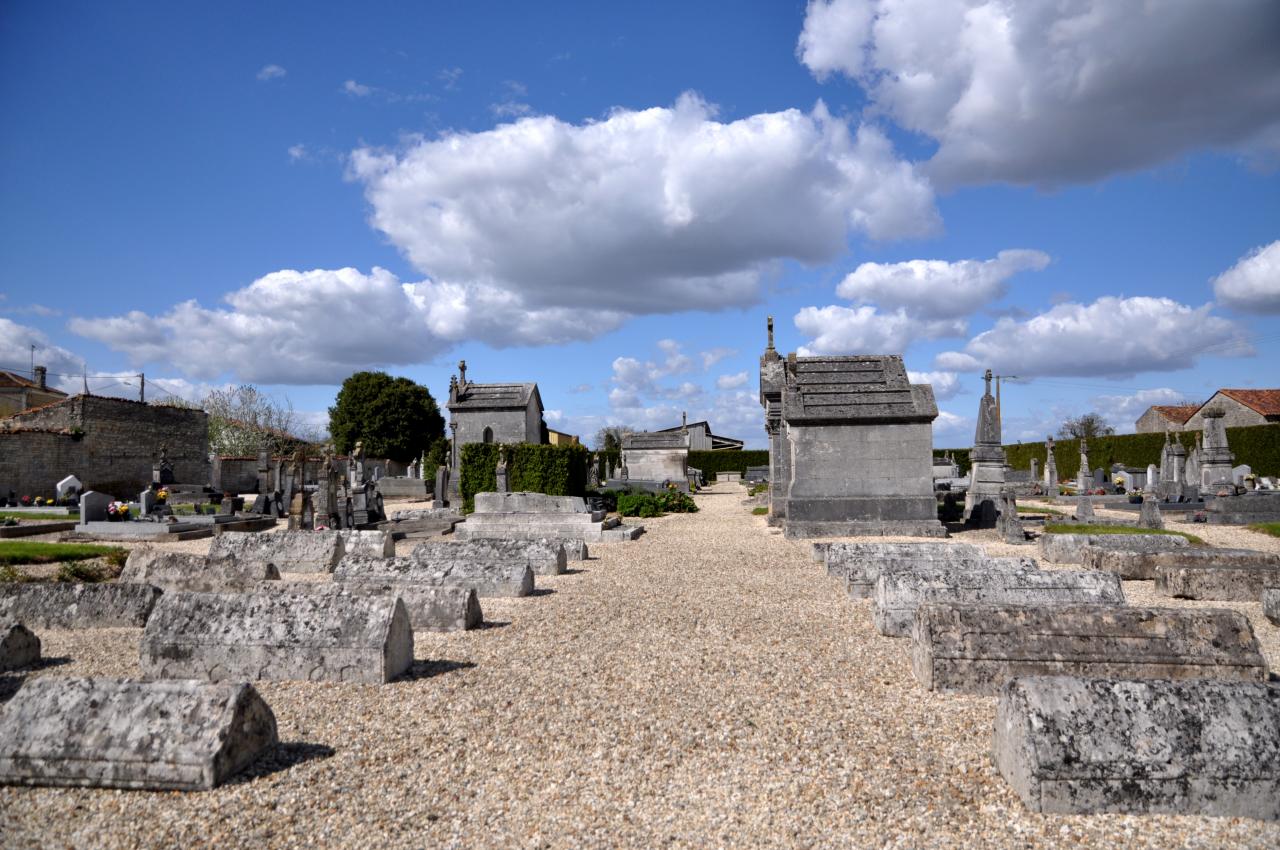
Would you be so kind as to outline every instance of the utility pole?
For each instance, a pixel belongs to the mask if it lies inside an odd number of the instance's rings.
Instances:
[[[1019,376],[1001,376],[994,376],[996,383],[996,411],[998,416],[1000,416],[1002,422],[1001,391],[1001,380],[1019,380]]]
[[[139,374],[140,388],[140,392],[139,401],[145,403],[145,374]]]
[[[35,380],[34,363],[34,354],[37,346],[33,343],[30,344],[31,358],[31,370],[32,380]]]

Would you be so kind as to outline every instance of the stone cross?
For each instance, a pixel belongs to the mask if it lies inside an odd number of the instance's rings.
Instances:
[[[466,384],[466,364],[465,360],[460,360],[458,364],[459,378],[459,382],[464,388]]]
[[[496,492],[503,493],[509,492],[508,482],[508,478],[505,447],[499,447],[499,459],[495,469]]]
[[[774,321],[772,316],[768,316],[767,321],[767,330],[768,338],[766,351],[775,351],[774,338]]]

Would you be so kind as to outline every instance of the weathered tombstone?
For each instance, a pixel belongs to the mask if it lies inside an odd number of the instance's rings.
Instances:
[[[1044,474],[1044,480],[1046,493],[1052,496],[1057,496],[1059,488],[1059,482],[1058,473],[1054,451],[1054,441],[1051,435],[1046,437],[1046,462]]]
[[[57,483],[56,488],[56,499],[59,504],[64,504],[67,500],[72,499],[78,496],[83,487],[81,482],[75,475],[68,475]]]
[[[334,580],[340,582],[366,582],[473,588],[480,598],[528,596],[534,589],[534,572],[526,563],[476,563],[463,558],[447,563],[423,564],[411,558],[398,557],[383,559],[373,559],[346,557],[338,566],[334,574]]]
[[[148,682],[58,677],[43,677],[28,681],[0,711],[0,784],[41,785],[163,790],[208,790],[237,774],[278,743],[274,714],[250,684],[235,682],[217,684],[189,681]]]
[[[162,485],[175,483],[173,463],[167,458],[167,446],[161,445],[159,452],[159,456],[153,467],[152,480],[153,484]]]
[[[80,498],[80,523],[85,524],[91,522],[107,522],[107,507],[113,500],[111,496],[95,491],[85,491]]]
[[[1079,447],[1080,454],[1079,467],[1077,474],[1077,491],[1082,494],[1087,493],[1092,484],[1092,480],[1087,453],[1087,439],[1081,436]]]
[[[877,632],[885,636],[900,637],[910,635],[917,607],[926,602],[950,602],[962,604],[986,604],[1048,606],[1096,604],[1125,604],[1125,598],[1118,578],[1111,574],[1060,570],[1050,571],[1030,570],[980,571],[950,568],[908,569],[882,569],[876,584],[874,621]]]
[[[999,514],[997,528],[1005,543],[1019,545],[1027,543],[1027,538],[1025,528],[1017,510],[1016,497],[1011,490],[1007,489],[1000,495]]]
[[[213,558],[192,554],[157,550],[146,547],[136,547],[130,554],[119,579],[121,583],[145,584],[160,588],[166,592],[226,592],[252,590],[262,581],[279,581],[280,575],[274,564],[227,558]]]
[[[1237,487],[1244,486],[1246,477],[1252,474],[1252,469],[1248,464],[1232,467],[1231,474],[1232,481]]]
[[[231,558],[246,564],[271,564],[280,572],[332,572],[344,552],[344,543],[340,531],[286,531],[259,533],[245,532],[225,532],[214,537],[209,549],[209,558]]]
[[[1280,626],[1280,588],[1270,588],[1263,591],[1262,600],[1264,615],[1272,624]]]
[[[448,467],[442,464],[437,467],[434,486],[434,492],[432,504],[432,508],[441,508],[448,505],[449,471]]]
[[[1081,493],[1077,498],[1077,502],[1076,519],[1083,523],[1092,522],[1095,517],[1092,500],[1090,496],[1085,493]]]
[[[370,558],[382,558],[395,556],[395,543],[391,531],[375,530],[343,530],[338,533],[342,543],[342,554]]]
[[[1005,467],[1006,457],[1002,445],[1000,415],[991,391],[992,372],[988,368],[984,374],[985,392],[980,401],[974,444],[970,455],[972,466],[970,487],[966,490],[964,515],[967,526],[979,528],[996,528],[1005,482]]]
[[[1185,547],[1170,550],[1141,552],[1125,550],[1114,550],[1086,547],[1083,562],[1087,568],[1116,574],[1123,580],[1154,580],[1160,567],[1238,568],[1274,568],[1280,576],[1280,555],[1244,549]]]
[[[913,628],[912,670],[917,680],[931,690],[995,696],[1006,680],[1024,675],[1055,675],[1171,679],[1204,678],[1234,681],[1267,681],[1267,665],[1247,616],[1228,609],[1139,608],[1118,605],[1037,607],[959,604],[935,601],[918,607]]]
[[[1115,813],[1201,815],[1280,820],[1280,684],[1242,682],[1087,679],[1068,677],[1027,677],[1010,680],[1001,691],[996,713],[992,756],[999,771],[1030,811],[1069,814]]]
[[[1151,529],[1163,529],[1164,525],[1157,498],[1153,495],[1144,496],[1140,511],[1139,527]]]
[[[1144,489],[1152,494],[1156,494],[1160,479],[1159,473],[1155,464],[1149,464],[1147,468],[1146,480],[1144,484]]]
[[[157,503],[156,491],[150,488],[140,492],[138,501],[141,515],[146,516],[151,514],[155,511]]]
[[[464,561],[472,566],[518,564],[527,565],[537,575],[556,575],[564,573],[567,567],[566,550],[559,540],[543,538],[535,540],[480,539],[472,541],[453,543],[426,542],[418,544],[411,553],[411,558],[424,566],[444,568],[458,561]]]
[[[161,678],[336,681],[381,684],[401,675],[413,663],[413,634],[407,610],[398,597],[343,595],[290,595],[269,592],[232,594],[208,593],[165,593],[149,620],[140,644],[140,665],[145,676]]]
[[[159,589],[152,586],[114,583],[90,584],[41,583],[0,583],[0,621],[18,621],[31,628],[65,629],[139,627],[144,626],[161,593]]]
[[[473,588],[436,586],[405,582],[351,580],[332,582],[266,582],[258,585],[258,592],[274,592],[287,595],[341,595],[397,597],[404,603],[413,631],[453,631],[479,628],[483,623],[483,615],[477,594]]]
[[[496,492],[504,493],[509,492],[507,473],[506,453],[504,447],[499,447],[499,458],[495,468]]]
[[[20,622],[4,621],[0,623],[0,671],[12,670],[32,665],[40,660],[41,646],[39,638]]]
[[[1211,493],[1235,486],[1231,475],[1234,456],[1229,449],[1224,422],[1225,412],[1219,408],[1209,408],[1202,412],[1204,424],[1203,433],[1203,456],[1201,460],[1201,480],[1189,484],[1198,484],[1206,491]]]
[[[874,597],[877,579],[885,569],[928,570],[939,568],[988,572],[1015,570],[1035,570],[1039,567],[1034,559],[1005,557],[993,558],[981,553],[974,556],[959,556],[938,558],[913,556],[908,554],[898,555],[887,553],[881,557],[857,560],[827,562],[828,574],[844,580],[847,594],[853,599],[870,599]]]
[[[1098,535],[1045,533],[1039,539],[1041,556],[1048,561],[1060,564],[1081,564],[1084,560],[1085,553],[1089,548],[1140,552],[1166,551],[1189,546],[1189,541],[1181,535],[1167,534],[1104,534]]]
[[[1260,599],[1266,588],[1280,587],[1280,566],[1273,564],[1240,563],[1229,565],[1180,563],[1156,566],[1155,591],[1167,596],[1201,600],[1254,602]]]
[[[1033,482],[1039,481],[1040,477],[1039,462],[1037,458],[1030,458],[1030,480]]]

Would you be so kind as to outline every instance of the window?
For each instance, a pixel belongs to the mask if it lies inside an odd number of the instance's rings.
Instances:
[[[493,431],[491,427],[486,426],[483,430],[482,435],[482,443],[489,444],[493,442]]]

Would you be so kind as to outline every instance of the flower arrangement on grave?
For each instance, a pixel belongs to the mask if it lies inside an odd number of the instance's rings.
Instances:
[[[130,511],[129,507],[126,503],[119,501],[113,501],[107,505],[107,511],[108,521],[123,521],[130,519]]]
[[[156,493],[156,499],[158,503],[162,504],[166,502],[169,495],[169,491],[164,488],[160,488]]]
[[[22,495],[19,500],[22,506],[27,507],[32,506],[33,502],[33,498],[29,495]]]

